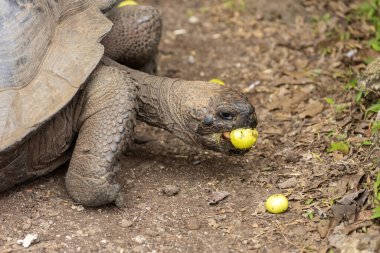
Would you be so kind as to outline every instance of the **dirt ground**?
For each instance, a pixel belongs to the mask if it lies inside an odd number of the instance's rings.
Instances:
[[[70,199],[64,185],[64,167],[44,177],[28,182],[0,195],[0,252],[227,252],[338,252],[345,249],[375,251],[372,244],[380,251],[380,227],[371,220],[373,178],[379,167],[380,152],[376,145],[364,145],[363,141],[370,140],[369,126],[374,116],[364,119],[363,108],[353,101],[353,93],[344,89],[345,84],[365,67],[365,58],[377,56],[366,44],[371,30],[365,23],[348,19],[359,2],[353,1],[283,0],[279,1],[249,0],[171,1],[149,0],[140,2],[154,5],[162,11],[164,18],[164,30],[160,47],[159,74],[193,80],[222,79],[230,88],[243,89],[258,112],[260,139],[254,149],[243,157],[230,157],[186,145],[164,131],[139,124],[137,133],[146,139],[147,143],[138,145],[122,157],[123,168],[119,176],[127,206],[124,210],[113,206],[90,208],[79,206]],[[265,212],[264,202],[272,193],[284,193],[291,200],[288,212],[276,215]],[[350,144],[349,152],[327,152],[330,142],[344,139]],[[26,249],[16,242],[28,234],[38,234],[38,240]],[[208,204],[214,192],[228,192],[229,196],[213,206]],[[162,191],[172,185],[177,187],[178,194],[169,196]],[[336,103],[327,103],[325,98],[332,98]]]

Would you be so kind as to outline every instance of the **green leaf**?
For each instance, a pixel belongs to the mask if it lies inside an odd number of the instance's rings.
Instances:
[[[311,198],[305,201],[306,206],[307,205],[311,205],[309,204],[313,203],[314,200],[315,199]]]
[[[329,13],[325,14],[323,17],[322,15],[322,20],[326,22],[330,20],[331,19],[331,15],[332,14]]]
[[[349,153],[349,145],[345,142],[331,142],[330,144],[330,148],[327,149],[327,152],[333,152],[338,151],[346,155],[347,154]]]
[[[358,81],[357,79],[353,79],[351,80],[345,85],[345,89],[348,90],[355,89],[357,86]]]
[[[350,106],[350,104],[348,103],[343,103],[339,104],[336,104],[335,109],[336,112],[341,112],[345,111],[346,108]]]
[[[312,211],[308,211],[307,215],[310,220],[312,220],[314,217],[314,212]]]
[[[366,65],[370,64],[371,62],[375,60],[375,58],[370,56],[371,57],[368,57],[363,60]]]
[[[356,95],[355,98],[355,102],[358,103],[359,103],[363,96],[363,91],[361,90],[359,90]]]
[[[372,48],[373,49],[378,52],[380,52],[380,41],[375,39],[373,39],[369,41],[369,44]]]
[[[380,200],[379,197],[380,197],[379,193],[380,195],[379,190],[380,192],[380,181],[376,181],[374,184],[374,189],[373,187],[374,193],[375,198]]]
[[[363,146],[369,146],[373,144],[371,140],[366,140],[361,143]]]
[[[380,130],[380,121],[375,121],[372,126],[371,129],[372,134],[377,134]]]
[[[379,206],[372,210],[373,212],[372,216],[369,218],[374,219],[380,218],[380,206]]]
[[[372,105],[368,108],[367,109],[365,115],[366,117],[370,111],[371,112],[376,113],[380,111],[380,102],[377,103]]]
[[[334,99],[332,98],[326,97],[325,100],[329,105],[334,105],[335,103]]]

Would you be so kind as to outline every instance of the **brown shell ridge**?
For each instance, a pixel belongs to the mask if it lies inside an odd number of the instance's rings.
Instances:
[[[111,29],[112,23],[93,4],[86,0],[80,1],[81,5],[78,8],[78,0],[63,0],[64,4],[64,16],[57,25],[49,47],[44,57],[38,72],[28,84],[20,89],[8,89],[0,90],[0,152],[12,145],[23,140],[28,134],[37,128],[44,122],[48,120],[68,103],[75,95],[99,62],[104,53],[104,49],[100,42],[101,38]],[[72,10],[78,10],[77,14]]]

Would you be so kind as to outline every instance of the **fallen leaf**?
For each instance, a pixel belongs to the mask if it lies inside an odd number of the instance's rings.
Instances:
[[[353,219],[354,214],[355,216],[356,210],[357,208],[355,204],[351,205],[344,205],[336,204],[331,207],[332,213],[333,211],[334,218],[336,221],[336,223],[338,223],[345,219],[352,221]]]
[[[318,101],[310,100],[309,104],[307,104],[303,112],[302,112],[298,115],[302,118],[309,117],[313,117],[322,112],[324,108],[324,104]]]
[[[260,202],[256,208],[253,214],[254,216],[255,214],[255,216],[259,214],[267,212],[266,211],[265,202]]]
[[[325,238],[327,235],[329,231],[330,221],[331,220],[320,220],[320,223],[318,223],[317,228],[317,230],[321,238]]]
[[[216,192],[213,192],[211,198],[210,200],[209,198],[208,204],[211,205],[215,205],[217,204],[222,200],[226,198],[230,195],[230,193],[226,191],[220,191]]]
[[[355,203],[355,199],[357,199],[359,195],[365,191],[366,190],[362,189],[358,191],[350,194],[345,195],[344,197],[339,200],[335,201],[339,204],[344,205],[348,205],[353,204]]]
[[[344,219],[351,221],[349,222],[353,222],[356,214],[363,205],[367,199],[369,194],[367,190],[362,189],[358,191],[350,194],[345,195],[344,197],[339,200],[335,201],[338,203],[332,206],[331,209],[333,213],[335,221],[338,223]]]
[[[294,178],[290,178],[282,182],[277,184],[277,185],[280,189],[284,189],[293,187],[297,185],[298,183],[299,185],[299,179],[292,177]]]

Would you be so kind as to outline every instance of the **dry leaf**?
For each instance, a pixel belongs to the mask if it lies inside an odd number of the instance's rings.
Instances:
[[[322,112],[324,108],[324,106],[321,102],[312,100],[310,100],[310,103],[306,105],[306,106],[303,112],[298,115],[302,118],[308,117],[306,116],[313,117]]]
[[[217,192],[213,192],[211,198],[212,199],[209,199],[208,203],[209,205],[213,205],[217,204],[222,200],[224,199],[230,195],[230,193],[225,191],[221,191]]]

